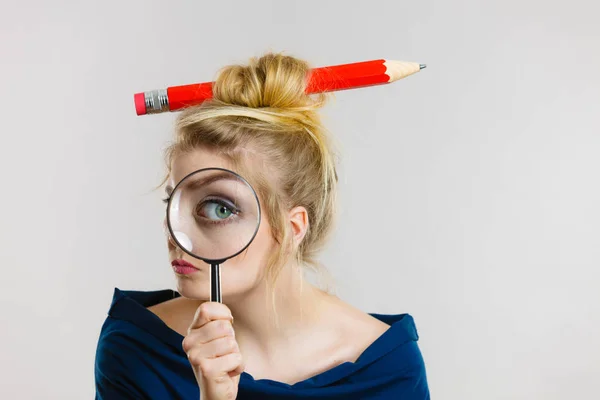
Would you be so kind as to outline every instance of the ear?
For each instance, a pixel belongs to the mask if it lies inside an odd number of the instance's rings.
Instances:
[[[294,242],[298,245],[303,239],[308,229],[309,225],[308,213],[306,209],[302,206],[298,206],[291,209],[289,213],[289,219],[292,229],[292,233],[294,238]]]

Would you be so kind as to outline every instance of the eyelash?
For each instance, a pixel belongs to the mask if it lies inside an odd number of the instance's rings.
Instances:
[[[227,202],[220,200],[209,199],[204,203],[209,202],[217,203],[219,204],[229,208],[233,211],[236,211],[233,213],[239,213],[239,210],[234,206]],[[168,197],[163,199],[162,198],[162,202],[166,204],[169,202],[171,197]]]
[[[227,201],[218,198],[212,199],[208,198],[203,202],[197,205],[201,207],[209,203],[213,203],[218,204],[224,206],[228,208],[233,211],[234,218],[239,216],[240,210]],[[211,220],[200,216],[198,217],[203,219],[202,223],[209,225],[222,225],[231,223],[235,220],[229,218],[222,220]]]
[[[240,210],[221,200],[214,200],[213,198],[212,202],[214,202],[225,206],[234,210],[234,214],[239,214]],[[211,221],[210,224],[217,224],[228,223],[231,221]],[[171,196],[168,197],[161,200],[164,204],[168,204],[171,198]],[[205,202],[210,202],[212,201],[210,199]]]

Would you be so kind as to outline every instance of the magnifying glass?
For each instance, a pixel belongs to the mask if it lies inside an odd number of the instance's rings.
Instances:
[[[173,190],[167,206],[167,224],[170,235],[179,247],[189,255],[210,264],[210,300],[214,302],[222,302],[221,292],[220,265],[229,259],[239,254],[249,246],[258,232],[261,217],[260,206],[257,194],[248,182],[237,173],[223,168],[205,168],[191,173],[182,179]]]

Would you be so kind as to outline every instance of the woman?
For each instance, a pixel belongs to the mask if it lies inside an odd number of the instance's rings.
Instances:
[[[230,66],[223,69],[213,87],[214,100],[184,111],[177,120],[175,141],[167,151],[167,197],[181,178],[198,169],[216,167],[232,170],[245,177],[257,192],[262,209],[260,228],[253,242],[243,253],[227,261],[222,268],[222,289],[224,304],[209,302],[209,265],[185,254],[169,236],[167,243],[177,282],[177,291],[127,292],[116,289],[108,317],[102,329],[97,350],[95,371],[97,398],[102,399],[307,399],[429,399],[424,363],[417,345],[416,328],[410,315],[369,315],[354,308],[335,297],[302,280],[302,267],[316,264],[314,257],[330,232],[334,216],[337,177],[332,153],[316,110],[324,104],[324,96],[313,98],[304,93],[309,67],[306,62],[293,57],[269,53],[245,66]],[[211,213],[209,218],[228,219],[228,212]],[[181,265],[193,266],[183,274]]]

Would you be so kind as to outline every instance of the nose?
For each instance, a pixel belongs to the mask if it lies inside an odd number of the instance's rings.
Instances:
[[[169,231],[167,224],[166,217],[163,221],[163,229],[165,234],[167,238],[168,244],[168,248],[171,252],[171,250],[175,250],[177,247],[177,246]]]

